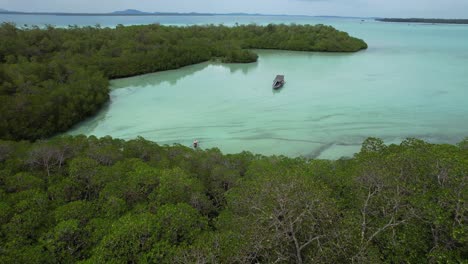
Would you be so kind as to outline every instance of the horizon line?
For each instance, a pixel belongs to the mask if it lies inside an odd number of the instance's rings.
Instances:
[[[454,18],[426,17],[420,17],[416,16],[410,17],[393,17],[371,16],[361,16],[339,15],[323,15],[289,14],[271,14],[257,13],[235,12],[226,13],[206,12],[158,12],[160,11],[150,12],[134,9],[130,9],[99,13],[85,12],[65,12],[43,11],[38,12],[30,11],[14,11],[0,8],[0,14],[21,15],[35,15],[80,16],[159,16],[157,15],[168,16],[172,15],[177,16],[186,16],[190,15],[197,16],[225,16],[230,15],[253,16],[284,16],[305,17],[342,18],[354,18],[377,19],[382,19],[386,18],[395,19],[436,19],[459,20],[466,20],[467,18]],[[137,13],[130,13],[135,12]]]

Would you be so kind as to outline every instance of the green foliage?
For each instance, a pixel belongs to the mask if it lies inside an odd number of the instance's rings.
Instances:
[[[207,228],[207,220],[198,213],[194,208],[187,204],[183,203],[179,203],[177,204],[170,204],[162,206],[159,208],[155,215],[157,219],[155,222],[155,233],[158,241],[164,241],[174,245],[188,244],[192,243],[201,232]]]
[[[160,178],[160,183],[159,187],[155,192],[155,198],[158,204],[165,204],[170,203],[174,204],[181,203],[185,203],[190,204],[201,211],[207,212],[209,207],[210,207],[208,198],[205,195],[204,187],[198,179],[191,177],[185,172],[182,170],[178,168],[164,171],[163,172]]]
[[[145,257],[145,253],[150,251],[154,242],[152,239],[152,234],[154,231],[153,222],[156,220],[154,215],[148,214],[140,214],[136,215],[128,215],[123,217],[113,224],[109,232],[102,240],[96,249],[93,257],[97,263],[132,263],[141,262]]]
[[[95,208],[92,203],[82,200],[71,202],[56,208],[54,213],[56,222],[66,221],[73,220],[77,220],[79,224],[84,224],[91,220],[95,215]]]
[[[267,173],[254,171],[255,175],[243,182],[229,194],[228,201],[229,207],[219,219],[219,230],[234,230],[240,243],[239,247],[230,258],[237,259],[242,263],[254,262],[260,260],[270,263],[280,260],[285,263],[318,263],[325,262],[329,257],[324,254],[320,244],[326,245],[334,238],[333,229],[333,223],[337,218],[337,210],[326,186],[322,183],[315,180],[293,164],[282,161],[280,165],[274,159],[260,161],[262,167],[274,167],[275,171],[268,171]],[[253,248],[257,249],[254,256],[250,253]],[[252,166],[258,166],[255,162]]]
[[[39,189],[43,188],[43,181],[39,178],[34,176],[29,173],[25,172],[22,172],[12,176],[4,178],[6,190],[8,192],[16,192],[25,191],[31,189]]]
[[[399,145],[385,145],[381,139],[370,138],[365,141],[360,152],[350,159],[333,161],[254,155],[247,152],[226,156],[216,149],[197,151],[181,146],[161,146],[141,138],[127,142],[106,137],[101,139],[80,136],[56,138],[52,140],[33,143],[17,142],[0,142],[0,146],[9,146],[0,163],[0,263],[301,263],[462,263],[468,257],[467,188],[468,156],[463,142],[458,145],[437,145],[414,139],[407,139]],[[96,152],[98,146],[103,146],[107,151]]]
[[[278,49],[312,51],[326,51],[349,52],[368,48],[364,41],[352,37],[331,27],[322,25],[313,26],[307,25],[270,25],[266,27],[254,25],[231,27],[209,25],[201,26],[180,27],[153,25],[125,27],[121,25],[114,29],[95,27],[46,28],[30,27],[17,28],[14,24],[3,23],[0,27],[0,125],[0,138],[17,140],[22,139],[33,140],[45,138],[68,129],[76,123],[97,112],[109,99],[109,79],[173,69],[213,59],[219,59],[224,62],[253,62],[257,60],[257,55],[248,49],[254,48],[265,49]],[[110,155],[115,153],[112,149],[101,146],[91,151],[90,155],[98,155],[104,158],[98,162],[113,162],[120,157]],[[0,147],[0,161],[7,153],[7,149]]]
[[[43,243],[47,250],[51,256],[51,260],[56,263],[72,263],[83,258],[86,252],[87,242],[86,232],[82,230],[78,220],[67,220],[58,223],[51,232],[47,233],[44,237]]]
[[[148,263],[158,263],[163,262],[168,263],[167,259],[171,257],[176,248],[192,242],[201,231],[206,228],[207,224],[197,211],[188,205],[184,204],[178,204],[176,205],[166,205],[161,207],[155,215],[146,213],[133,215],[126,215],[113,224],[107,236],[105,236],[97,247],[92,260],[101,263]]]

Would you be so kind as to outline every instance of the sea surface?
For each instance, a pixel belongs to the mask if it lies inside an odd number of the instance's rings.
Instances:
[[[387,143],[399,143],[407,137],[415,137],[436,143],[457,143],[468,135],[468,25],[445,25],[390,23],[378,22],[368,19],[300,17],[288,16],[192,16],[132,17],[85,17],[14,15],[0,15],[0,21],[12,21],[19,25],[96,25],[106,26],[159,23],[169,25],[214,24],[233,25],[251,23],[264,24],[273,23],[328,24],[365,40],[370,48],[361,52],[345,54],[256,50],[260,57],[257,63],[239,64],[202,63],[177,70],[156,73],[112,81],[111,101],[100,113],[72,129],[69,134],[82,134],[130,139],[139,136],[164,144],[178,143],[189,146],[197,138],[203,148],[217,147],[225,153],[236,153],[245,150],[263,154],[277,154],[329,159],[351,156],[360,149],[362,141],[368,137],[380,137]],[[271,84],[277,74],[285,74],[286,84],[280,91],[272,91]]]

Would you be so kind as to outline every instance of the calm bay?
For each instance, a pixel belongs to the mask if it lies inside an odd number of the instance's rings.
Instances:
[[[358,151],[363,140],[369,136],[380,137],[387,143],[399,143],[407,137],[415,137],[436,143],[456,143],[468,135],[468,107],[466,101],[468,93],[468,26],[386,23],[365,19],[325,18],[285,16],[192,16],[134,17],[88,17],[0,15],[0,21],[12,21],[20,25],[26,24],[66,26],[76,24],[81,26],[99,24],[106,26],[158,23],[169,25],[214,24],[233,25],[251,23],[266,24],[271,23],[328,24],[365,40],[370,49],[356,53],[321,53],[257,50],[260,59],[255,64],[223,64],[210,62],[194,65],[177,70],[150,74],[111,81],[111,101],[100,113],[72,129],[69,133],[102,136],[109,135],[127,140],[139,136],[164,144],[180,143],[189,146],[194,139],[200,140],[202,148],[217,147],[227,154],[246,150],[258,153],[333,159],[351,155]],[[271,84],[276,74],[285,74],[287,84],[278,92],[272,91]]]

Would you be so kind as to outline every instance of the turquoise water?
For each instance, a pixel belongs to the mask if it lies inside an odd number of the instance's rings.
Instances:
[[[91,26],[100,25],[104,27],[114,27],[118,24],[129,25],[137,25],[157,23],[168,25],[219,24],[230,25],[235,25],[235,23],[244,24],[255,23],[259,24],[278,23],[296,23],[301,24],[310,23],[315,24],[319,23],[328,24],[334,21],[353,20],[360,21],[360,19],[327,18],[300,16],[210,16],[68,16],[46,15],[37,16],[35,15],[12,15],[0,14],[0,22],[13,22],[20,26],[27,25],[39,25],[37,26],[53,25],[59,27],[66,27],[70,25]]]
[[[456,25],[432,25],[381,23],[368,20],[295,17],[162,17],[157,22],[164,24],[222,23],[227,24],[255,22],[261,24],[272,22],[320,23],[329,24],[365,40],[370,45],[368,50],[351,54],[337,54],[277,51],[258,51],[259,62],[251,64],[230,64],[204,63],[175,70],[112,81],[111,103],[96,116],[82,123],[69,132],[129,139],[139,135],[162,144],[180,143],[189,146],[194,139],[199,139],[203,148],[217,147],[227,154],[246,150],[264,154],[278,154],[335,159],[344,156],[349,156],[358,151],[363,140],[370,136],[382,137],[387,143],[398,143],[407,137],[415,137],[438,143],[456,143],[468,135],[468,26]],[[149,17],[109,17],[103,25],[151,23]],[[276,74],[285,74],[287,84],[278,92],[272,91],[271,84]]]

